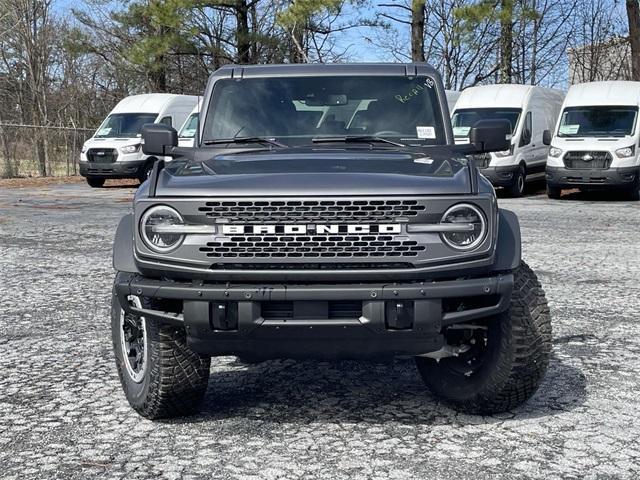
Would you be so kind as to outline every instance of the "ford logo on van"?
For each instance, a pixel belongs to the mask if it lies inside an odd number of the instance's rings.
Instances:
[[[593,156],[589,154],[585,154],[585,155],[581,157],[582,160],[586,162],[592,161],[594,157]]]

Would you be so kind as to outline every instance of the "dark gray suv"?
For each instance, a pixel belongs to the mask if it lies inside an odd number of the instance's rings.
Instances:
[[[546,370],[550,353],[551,323],[544,293],[533,271],[521,259],[520,229],[516,215],[498,207],[494,190],[474,165],[473,154],[507,149],[508,122],[483,120],[471,128],[469,145],[455,146],[444,91],[439,74],[425,64],[357,64],[349,65],[293,65],[227,66],[212,74],[206,90],[194,148],[178,148],[176,131],[164,125],[145,125],[143,132],[145,154],[175,157],[166,167],[160,160],[135,196],[133,213],[121,219],[114,245],[115,282],[112,303],[112,332],[118,370],[127,399],[140,414],[152,419],[196,412],[207,387],[211,356],[236,355],[248,363],[275,358],[347,358],[414,357],[421,375],[432,392],[462,410],[478,413],[505,411],[521,404],[535,392]]]

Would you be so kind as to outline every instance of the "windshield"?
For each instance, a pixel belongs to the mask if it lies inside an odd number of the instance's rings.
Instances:
[[[192,113],[189,117],[181,129],[179,133],[179,138],[194,138],[197,129],[198,121],[198,113]]]
[[[445,144],[445,133],[434,80],[428,77],[319,76],[311,77],[226,79],[217,81],[204,125],[203,142],[242,137],[267,137],[289,146],[311,143],[312,138],[326,136],[375,136],[404,143],[409,142],[416,144]]]
[[[142,126],[147,123],[154,123],[157,117],[156,113],[121,113],[119,114],[112,114],[107,117],[95,134],[95,138],[111,138],[115,137],[128,138],[140,137]]]
[[[638,108],[633,106],[589,106],[587,107],[569,107],[564,110],[561,119],[557,136],[564,137],[610,136],[620,136],[631,135],[634,133]]]
[[[486,108],[482,109],[462,109],[456,110],[452,118],[453,133],[456,138],[468,137],[470,129],[480,120],[506,120],[510,122],[512,135],[516,129],[521,112],[521,109],[499,108]]]

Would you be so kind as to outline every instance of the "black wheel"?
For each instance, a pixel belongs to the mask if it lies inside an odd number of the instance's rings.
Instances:
[[[105,178],[95,177],[87,177],[86,179],[89,186],[93,188],[99,188],[103,187],[106,179]]]
[[[519,197],[523,196],[525,190],[526,178],[526,173],[524,168],[521,164],[518,169],[514,176],[513,183],[508,187],[506,189],[509,196],[514,197]]]
[[[438,361],[424,357],[416,357],[417,366],[425,383],[432,392],[458,409],[469,413],[484,414],[503,412],[517,407],[530,398],[537,389],[547,369],[551,350],[551,321],[544,293],[533,271],[523,262],[515,274],[515,283],[509,310],[503,314],[467,325],[462,329],[449,329],[444,333],[448,344],[458,348],[458,356],[442,358]]]
[[[148,179],[150,175],[153,168],[154,162],[154,160],[148,160],[146,164],[141,168],[138,174],[138,179],[141,184]]]
[[[547,185],[546,190],[548,198],[553,199],[560,199],[561,197],[561,189],[557,187],[554,187]]]
[[[639,201],[640,199],[640,185],[636,185],[636,186],[628,190],[626,195],[629,200],[634,201]]]
[[[131,406],[141,415],[150,419],[166,418],[187,415],[197,412],[206,391],[209,376],[210,358],[200,356],[188,347],[184,328],[165,325],[153,320],[126,314],[122,308],[114,292],[112,302],[111,324],[113,345],[119,377],[126,397]],[[137,298],[133,298],[133,302],[138,302]]]

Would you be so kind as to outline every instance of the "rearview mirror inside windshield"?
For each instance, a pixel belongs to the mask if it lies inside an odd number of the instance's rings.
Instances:
[[[317,96],[310,96],[306,97],[305,102],[306,106],[335,106],[348,105],[348,100],[347,95],[343,94],[327,94],[329,95]]]

